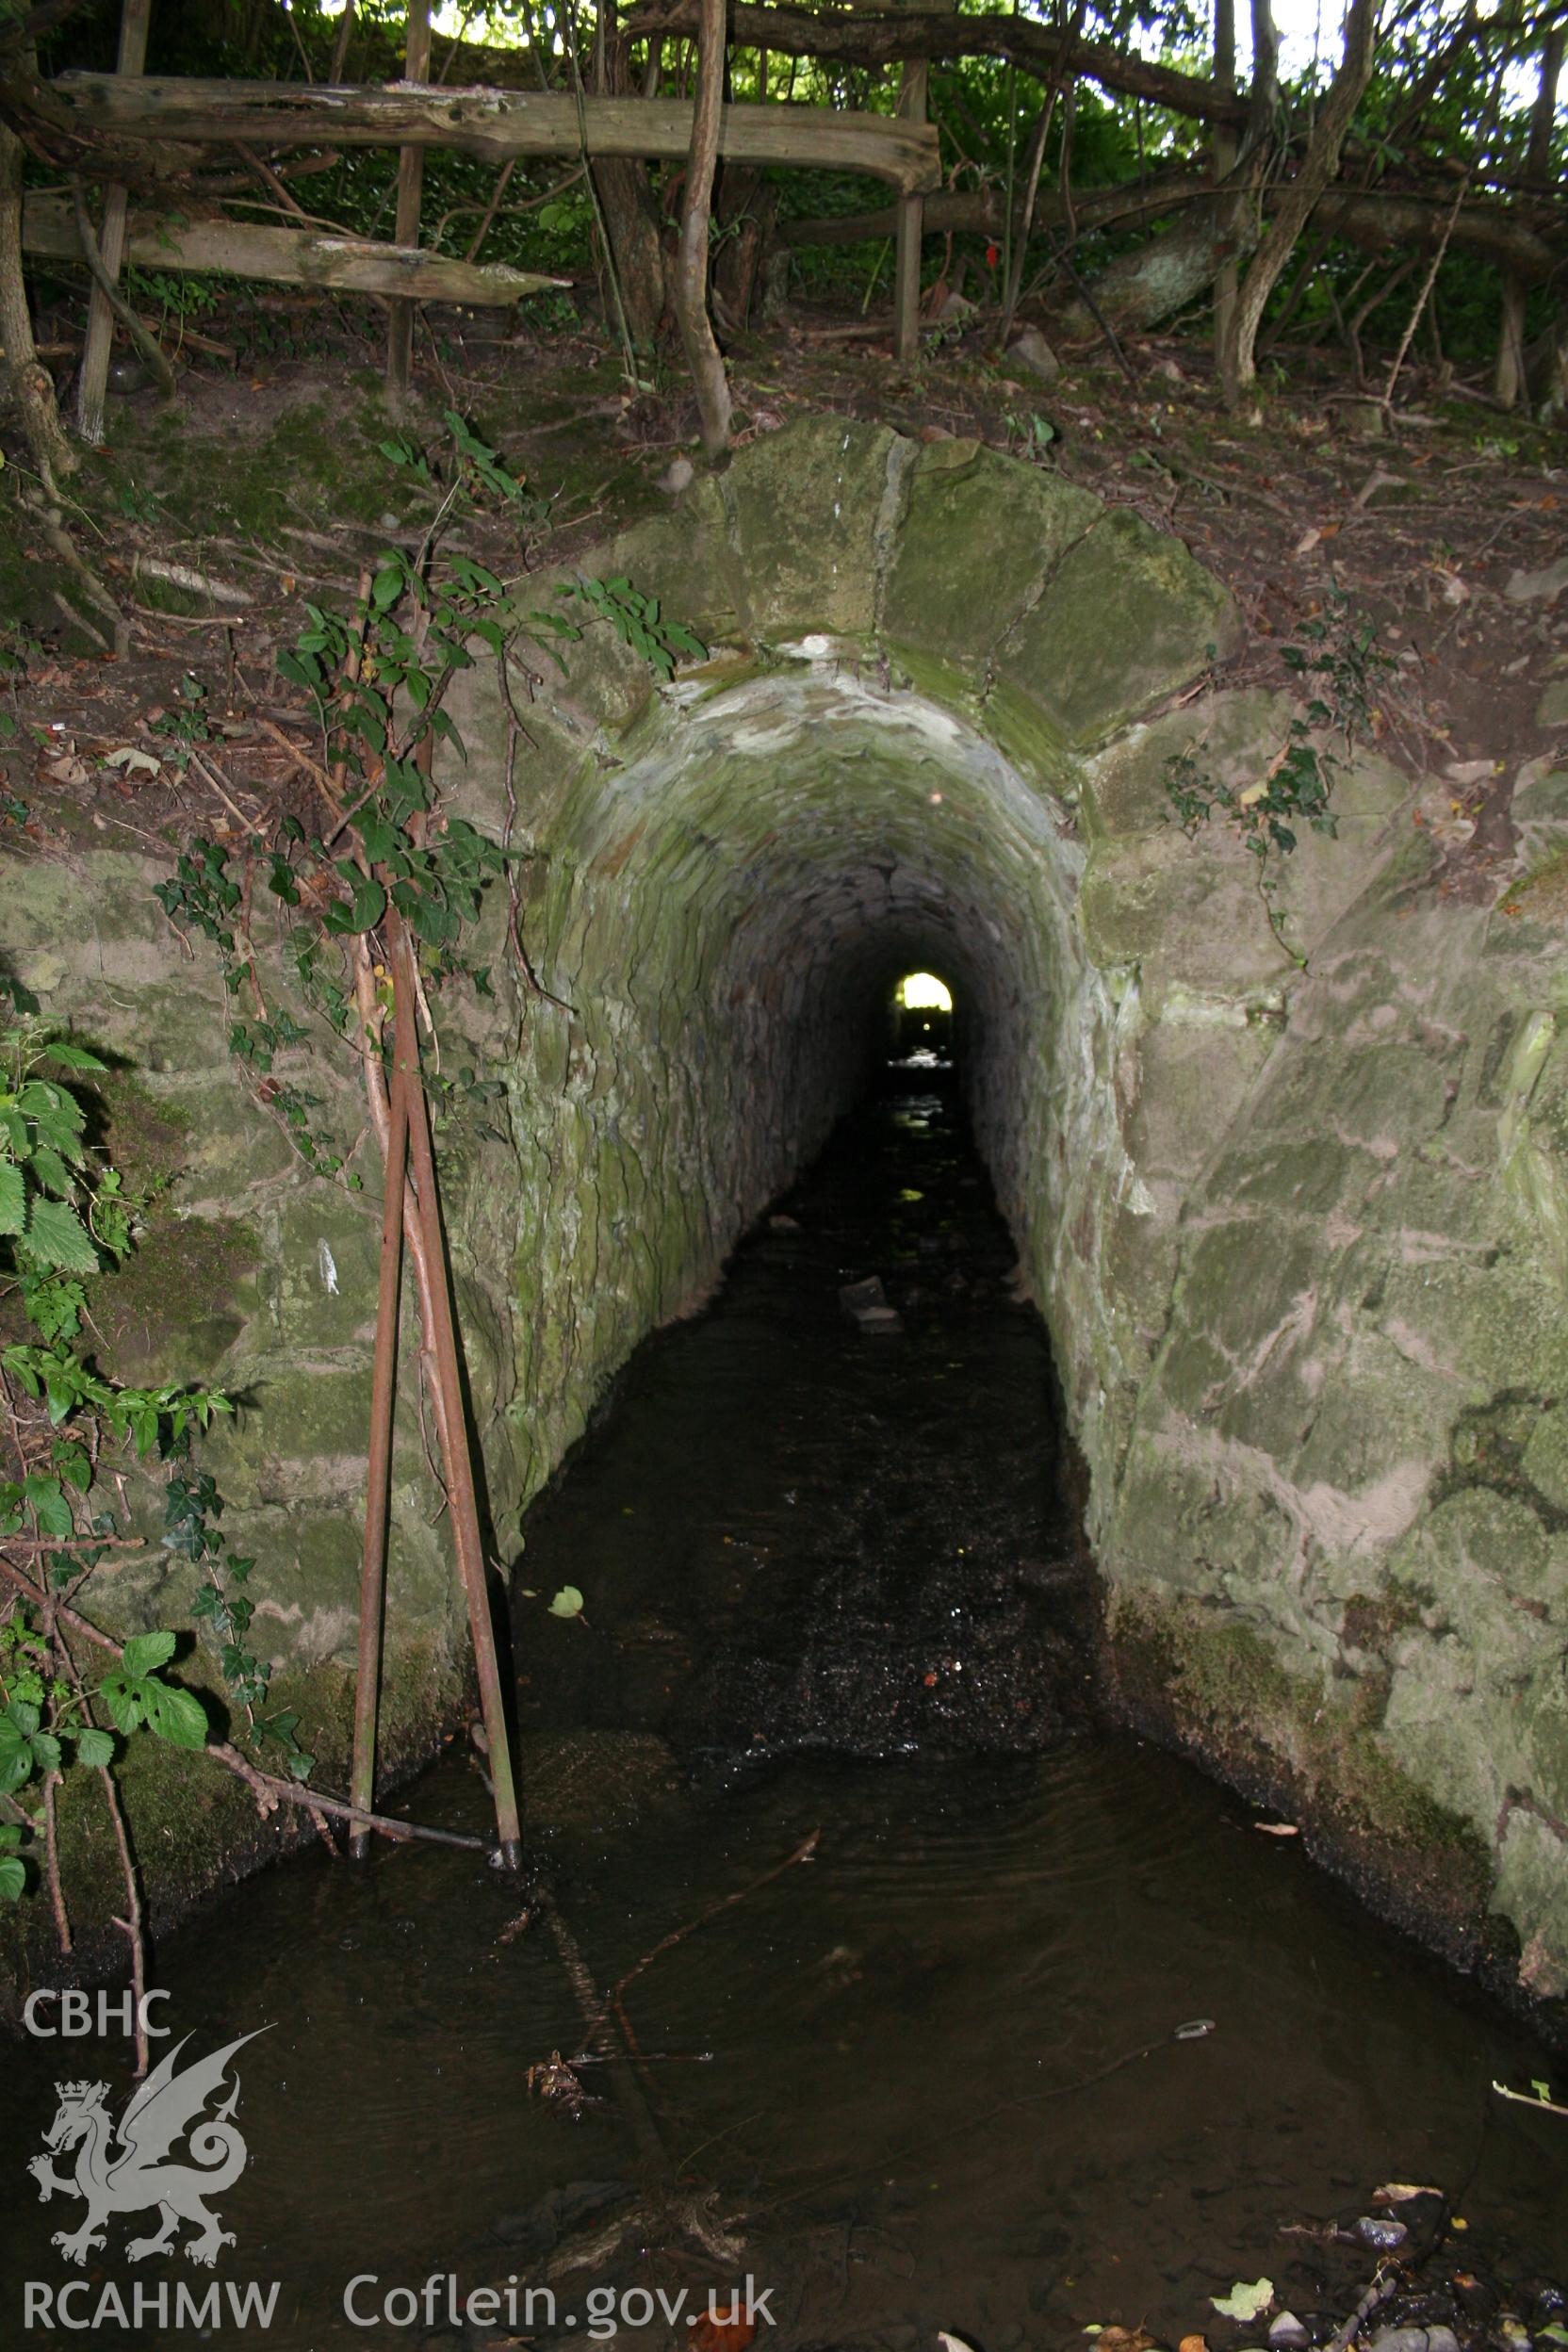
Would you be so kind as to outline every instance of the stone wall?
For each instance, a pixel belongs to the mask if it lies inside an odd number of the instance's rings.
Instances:
[[[1167,761],[1194,742],[1209,768],[1256,779],[1287,738],[1282,703],[1202,684],[1237,635],[1226,596],[1178,545],[1057,480],[964,443],[917,449],[885,432],[818,417],[759,443],[583,567],[630,578],[704,632],[712,653],[664,688],[602,627],[538,673],[514,774],[524,932],[541,996],[508,965],[499,904],[487,918],[498,998],[469,1039],[506,1091],[445,1139],[444,1181],[498,1557],[514,1556],[524,1511],[640,1337],[707,1295],[732,1243],[856,1095],[896,974],[935,968],[959,1000],[975,1124],[1054,1344],[1106,1584],[1111,1668],[1126,1706],[1243,1782],[1289,1802],[1328,1853],[1462,1955],[1478,1950],[1490,1906],[1512,1925],[1523,1980],[1545,1995],[1568,1986],[1568,980],[1561,948],[1568,776],[1527,773],[1513,795],[1521,871],[1503,907],[1452,887],[1424,792],[1373,757],[1342,779],[1338,841],[1309,838],[1285,866],[1280,911],[1304,972],[1269,929],[1248,853],[1219,826],[1190,842],[1168,819]],[[131,1054],[150,1100],[183,1122],[173,1235],[212,1275],[142,1353],[220,1374],[253,1397],[219,1466],[248,1548],[263,1555],[277,1654],[337,1708],[353,1643],[352,1578],[376,1249],[373,1203],[308,1181],[226,1069],[217,975],[170,939],[139,862],[88,848],[69,865],[10,873],[0,888],[0,939],[52,1007]],[[404,1712],[434,1719],[463,1655],[416,1426],[404,1404],[393,1609]],[[469,756],[446,780],[464,811],[497,832],[506,821],[506,710],[482,669],[456,711]],[[360,1115],[328,1045],[309,1064],[345,1136]],[[126,1622],[179,1597],[122,1571]]]

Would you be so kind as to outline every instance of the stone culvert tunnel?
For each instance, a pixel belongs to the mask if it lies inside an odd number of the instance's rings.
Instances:
[[[603,628],[543,662],[513,772],[525,939],[548,1002],[505,983],[500,893],[491,913],[498,1000],[480,1044],[506,1096],[448,1147],[447,1196],[477,1416],[503,1543],[638,1340],[707,1295],[730,1246],[860,1092],[897,973],[931,967],[956,989],[972,1122],[1053,1342],[1072,1433],[1086,1463],[1113,1681],[1131,1713],[1282,1802],[1390,1904],[1462,1957],[1500,1934],[1525,1984],[1547,1997],[1568,1988],[1568,971],[1552,923],[1442,893],[1418,786],[1372,755],[1342,776],[1337,841],[1310,838],[1288,862],[1279,904],[1303,972],[1269,930],[1247,852],[1219,826],[1190,842],[1170,820],[1166,763],[1187,746],[1238,783],[1263,775],[1288,737],[1287,705],[1208,682],[1238,633],[1227,595],[1179,544],[1060,481],[961,442],[918,448],[884,431],[818,417],[766,439],[581,568],[628,578],[700,632],[711,652],[663,687]],[[48,1003],[135,1057],[149,1102],[180,1131],[182,1236],[207,1235],[208,1295],[167,1332],[152,1310],[124,1318],[126,1361],[188,1364],[193,1315],[212,1370],[255,1401],[215,1462],[242,1546],[267,1564],[266,1628],[316,1709],[341,1712],[353,1654],[357,1511],[378,1245],[372,1205],[305,1182],[223,1069],[220,989],[194,990],[132,858],[96,852],[5,886],[15,964]],[[461,1637],[411,1428],[400,1460],[391,1625],[395,1707],[413,1746],[460,1669]],[[469,756],[447,779],[457,807],[494,832],[507,821],[507,712],[489,671],[475,671],[457,716]],[[1524,771],[1512,805],[1526,868],[1568,855],[1568,776]],[[179,1605],[169,1564],[121,1580],[127,1623]]]

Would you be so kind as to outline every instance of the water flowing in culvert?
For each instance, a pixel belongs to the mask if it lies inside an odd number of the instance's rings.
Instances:
[[[1568,2246],[1561,2123],[1498,2101],[1490,2084],[1550,2074],[1530,2038],[1364,1914],[1289,1841],[1258,1835],[1248,1808],[1161,1754],[1092,1727],[1082,1707],[1084,1579],[1055,1470],[1045,1336],[1008,1282],[1012,1253],[948,1093],[911,1072],[842,1129],[822,1162],[748,1238],[711,1309],[640,1351],[605,1418],[532,1517],[516,1613],[526,1775],[560,1904],[598,1983],[612,1985],[683,1922],[712,1915],[645,1968],[625,1994],[658,2120],[675,2164],[742,2220],[743,2273],[771,2288],[780,2346],[927,2347],[942,2325],[995,2352],[1086,2343],[1086,2326],[1144,2323],[1167,2342],[1209,2319],[1217,2347],[1254,2340],[1215,2324],[1208,2295],[1266,2274],[1298,2311],[1348,2311],[1376,2258],[1324,2236],[1385,2180],[1442,2183],[1460,2202],[1478,2266],[1546,2276]],[[351,2326],[342,2294],[357,2274],[359,2313],[440,2272],[469,2285],[537,2278],[558,2231],[635,2176],[635,2148],[612,2099],[569,2122],[528,2090],[529,2067],[581,2045],[579,2013],[541,1922],[513,1932],[527,1896],[460,1852],[383,1847],[364,1870],[312,1853],[216,1900],[158,1953],[172,2015],[203,2050],[265,2024],[240,2063],[250,2169],[223,2200],[224,2274],[283,2282],[271,2329],[206,2340],[306,2347],[419,2343],[425,2327]],[[69,2215],[38,2202],[24,2171],[65,2075],[106,2071],[102,2042],[8,2050],[0,2264],[8,2280],[63,2276],[48,2236]],[[606,2278],[704,2298],[724,2274],[690,2247],[632,2245]],[[455,1748],[409,1801],[427,1821],[482,1830],[487,1802],[470,1759]],[[856,1324],[839,1294],[878,1277],[898,1326]],[[587,2336],[586,2279],[560,2287],[556,2343]],[[584,1622],[545,1613],[564,1583],[585,1594]],[[155,2328],[96,2333],[94,2344],[176,2341]],[[814,1858],[776,1870],[816,1830]],[[660,2326],[620,2339],[655,2352]]]

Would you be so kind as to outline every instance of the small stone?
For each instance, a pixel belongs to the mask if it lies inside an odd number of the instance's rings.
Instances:
[[[1274,2352],[1301,2352],[1311,2342],[1310,2332],[1294,2312],[1287,2310],[1280,2312],[1269,2326],[1268,2342]]]
[[[1154,362],[1151,373],[1171,383],[1184,382],[1184,371],[1174,358],[1165,355]]]
[[[1519,603],[1552,601],[1568,583],[1568,557],[1563,557],[1538,572],[1516,570],[1506,584],[1504,594],[1509,600]]]
[[[1488,759],[1449,762],[1444,770],[1445,775],[1454,782],[1462,786],[1468,786],[1490,779],[1496,771],[1497,763]]]
[[[975,315],[976,303],[956,291],[949,291],[934,315],[937,323],[947,324],[965,321]]]
[[[1568,726],[1568,678],[1549,684],[1541,699],[1536,714],[1536,723],[1545,729]]]
[[[874,1276],[858,1282],[841,1286],[839,1294],[841,1307],[862,1331],[890,1333],[903,1330],[898,1312],[889,1304],[881,1279]]]
[[[689,488],[694,479],[694,468],[691,461],[683,455],[678,455],[658,479],[657,486],[672,497],[679,495]]]
[[[1026,327],[1007,349],[1006,359],[1028,369],[1043,382],[1054,382],[1061,372],[1061,363],[1044,335],[1036,328]]]
[[[1356,2234],[1364,2244],[1380,2250],[1390,2250],[1403,2244],[1409,2233],[1404,2224],[1386,2217],[1362,2215],[1354,2225]]]
[[[1429,2352],[1429,2331],[1421,2327],[1387,2327],[1372,2338],[1369,2352]]]
[[[799,1220],[785,1213],[776,1213],[769,1217],[768,1223],[771,1231],[781,1233],[796,1232],[800,1230]]]
[[[919,437],[923,444],[929,446],[940,442],[953,440],[955,436],[951,430],[939,424],[928,423],[920,428]]]

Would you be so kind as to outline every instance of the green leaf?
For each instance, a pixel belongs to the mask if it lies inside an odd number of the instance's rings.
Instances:
[[[113,1760],[115,1744],[111,1733],[94,1726],[86,1726],[76,1734],[75,1742],[77,1760],[88,1767],[100,1768],[108,1766]]]
[[[131,1681],[122,1674],[106,1676],[98,1687],[98,1694],[106,1705],[118,1730],[127,1736],[136,1730],[143,1719],[143,1683]]]
[[[1246,2324],[1255,2321],[1272,2304],[1274,2297],[1274,2283],[1266,2277],[1252,2282],[1236,2281],[1229,2295],[1210,2297],[1213,2307],[1223,2315]]]
[[[100,1072],[106,1071],[106,1064],[84,1049],[72,1044],[57,1041],[48,1047],[49,1057],[66,1068]]]
[[[74,1523],[69,1503],[65,1497],[59,1477],[41,1473],[29,1474],[23,1483],[24,1495],[36,1517],[40,1530],[44,1534],[66,1540],[74,1533]]]
[[[172,1745],[188,1750],[203,1750],[207,1743],[209,1726],[204,1707],[191,1692],[151,1676],[142,1685],[143,1701],[148,1727],[159,1738]]]
[[[25,1237],[26,1250],[47,1269],[90,1274],[99,1270],[99,1255],[74,1210],[62,1201],[40,1199],[34,1201]]]
[[[584,1606],[584,1596],[579,1589],[571,1585],[566,1585],[558,1592],[549,1604],[549,1613],[564,1619],[575,1618],[582,1612]]]
[[[123,1672],[130,1680],[138,1680],[160,1668],[172,1658],[176,1645],[176,1635],[169,1629],[159,1629],[134,1637],[124,1644]]]
[[[24,1891],[26,1880],[25,1865],[18,1858],[11,1856],[0,1860],[0,1899],[13,1901],[18,1900]]]
[[[23,1232],[25,1219],[25,1190],[22,1173],[12,1163],[0,1163],[0,1234],[18,1234]]]
[[[59,1740],[52,1734],[41,1731],[34,1734],[30,1745],[34,1760],[39,1770],[45,1772],[58,1770],[61,1762],[61,1748]]]

